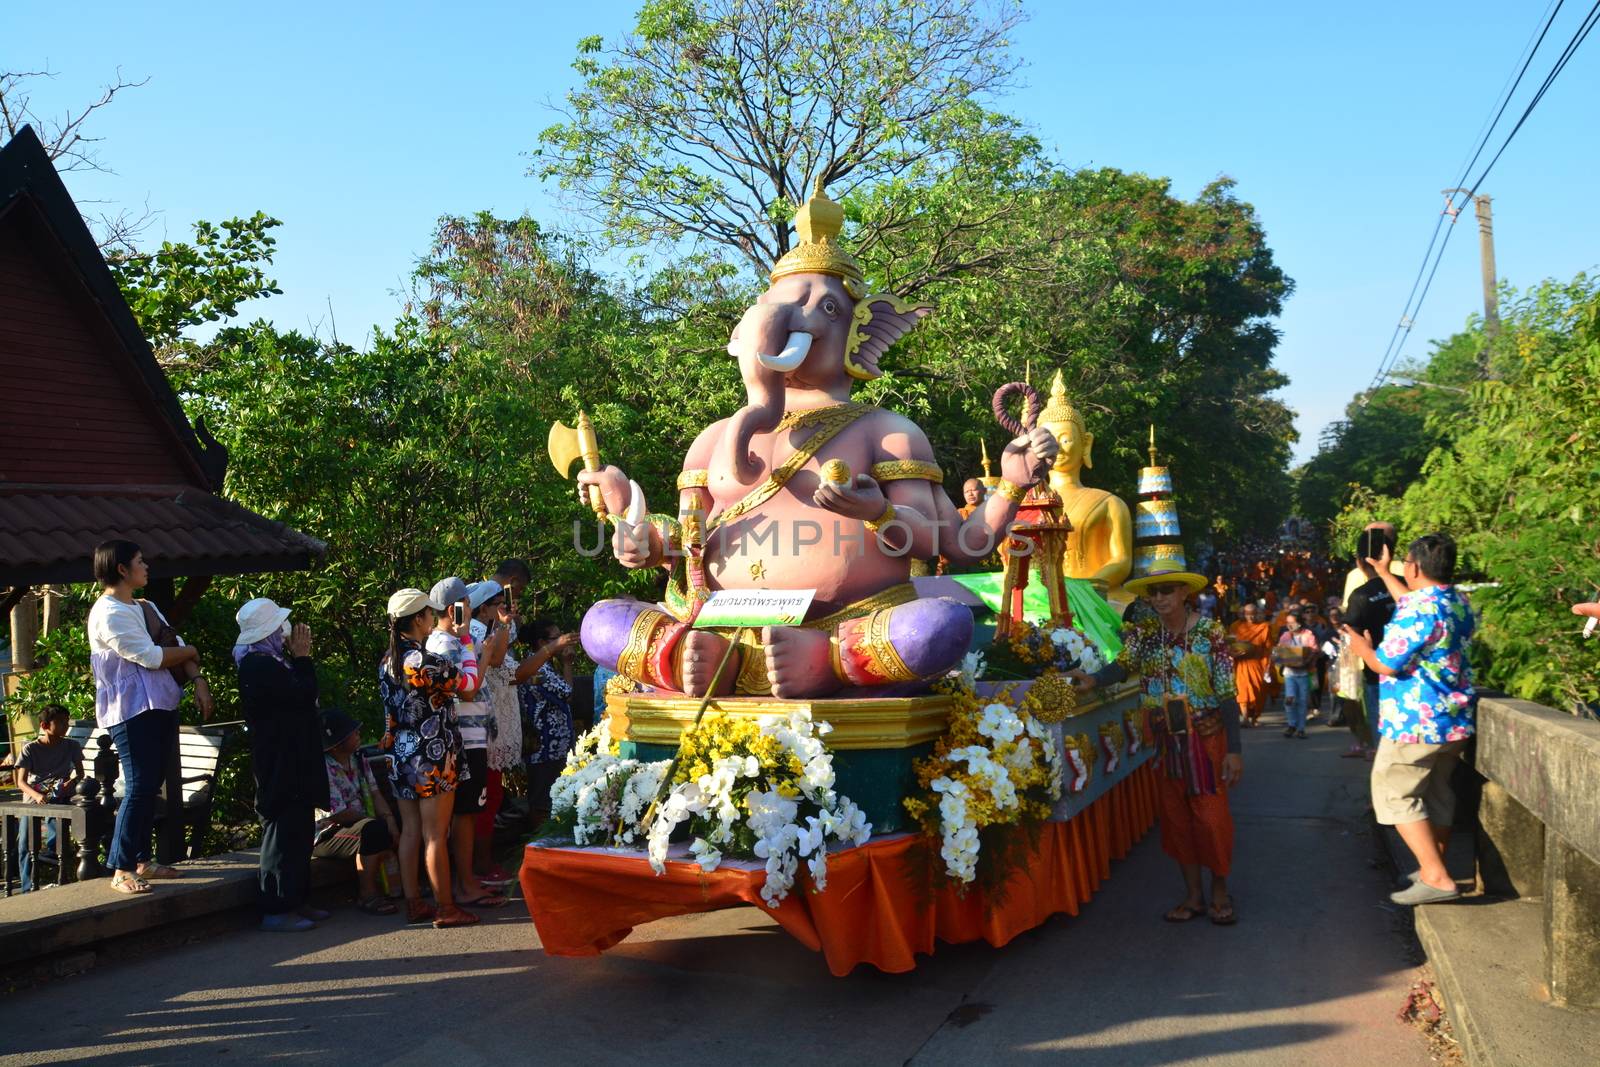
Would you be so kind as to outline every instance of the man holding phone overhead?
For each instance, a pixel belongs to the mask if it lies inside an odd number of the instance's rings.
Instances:
[[[1383,577],[1373,565],[1372,560],[1392,558],[1398,541],[1395,527],[1390,523],[1376,522],[1368,525],[1358,537],[1355,554],[1358,568],[1366,580],[1349,593],[1344,612],[1344,624],[1375,646],[1381,643],[1384,630],[1395,612],[1395,600]],[[1376,738],[1379,732],[1379,675],[1363,664],[1363,704],[1371,735]]]

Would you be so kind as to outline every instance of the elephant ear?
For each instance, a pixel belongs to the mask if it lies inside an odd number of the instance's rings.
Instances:
[[[873,380],[882,374],[879,363],[884,352],[898,339],[934,310],[932,305],[910,302],[888,293],[864,295],[855,305],[851,327],[844,354],[845,369],[852,377],[863,380]]]

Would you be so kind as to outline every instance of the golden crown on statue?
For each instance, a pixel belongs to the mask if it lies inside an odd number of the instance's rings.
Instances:
[[[819,175],[815,182],[815,192],[797,212],[794,222],[800,243],[784,255],[774,267],[770,275],[772,281],[795,273],[821,273],[839,277],[852,298],[859,300],[865,293],[864,275],[857,260],[836,241],[843,227],[844,213],[841,206],[825,195],[823,178]]]
[[[1075,424],[1081,434],[1086,427],[1082,416],[1068,398],[1065,388],[1062,373],[1058,370],[1053,379],[1048,400],[1038,419],[1040,426]]]

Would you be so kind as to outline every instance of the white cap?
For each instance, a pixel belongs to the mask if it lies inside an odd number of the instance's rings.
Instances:
[[[427,594],[418,589],[408,587],[397,591],[388,599],[387,612],[390,618],[397,619],[414,614],[431,605]]]

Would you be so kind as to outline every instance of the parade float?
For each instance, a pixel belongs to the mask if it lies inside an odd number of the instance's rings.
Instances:
[[[880,376],[883,353],[933,308],[867,289],[861,269],[837,239],[844,215],[819,185],[795,218],[799,243],[773,267],[770,287],[744,315],[728,343],[746,385],[746,406],[700,433],[685,457],[672,513],[651,511],[642,488],[602,457],[588,419],[551,429],[551,457],[562,471],[582,459],[579,494],[612,529],[612,549],[620,564],[669,574],[661,602],[604,599],[587,611],[580,630],[586,654],[614,672],[603,718],[577,745],[551,794],[552,821],[526,849],[519,881],[547,954],[598,954],[654,919],[741,905],[758,905],[842,976],[863,962],[898,973],[941,941],[1002,944],[1056,914],[1075,914],[1156,817],[1149,723],[1132,684],[1079,697],[1068,676],[1115,653],[1114,615],[1088,581],[1067,574],[1074,522],[1048,477],[1062,449],[1031,386],[1013,382],[995,395],[995,416],[1011,434],[988,496],[963,516],[943,491],[943,473],[923,431],[905,417],[851,400],[852,384]],[[939,557],[976,566],[997,552],[1004,561],[994,625],[975,632],[973,597],[948,579],[912,579],[912,560]],[[1049,416],[1070,413],[1069,465],[1085,461],[1090,443],[1056,382]],[[1073,625],[1073,604],[1089,596],[1101,631],[1098,641]],[[1005,405],[1019,393],[1025,406],[1015,415]]]

